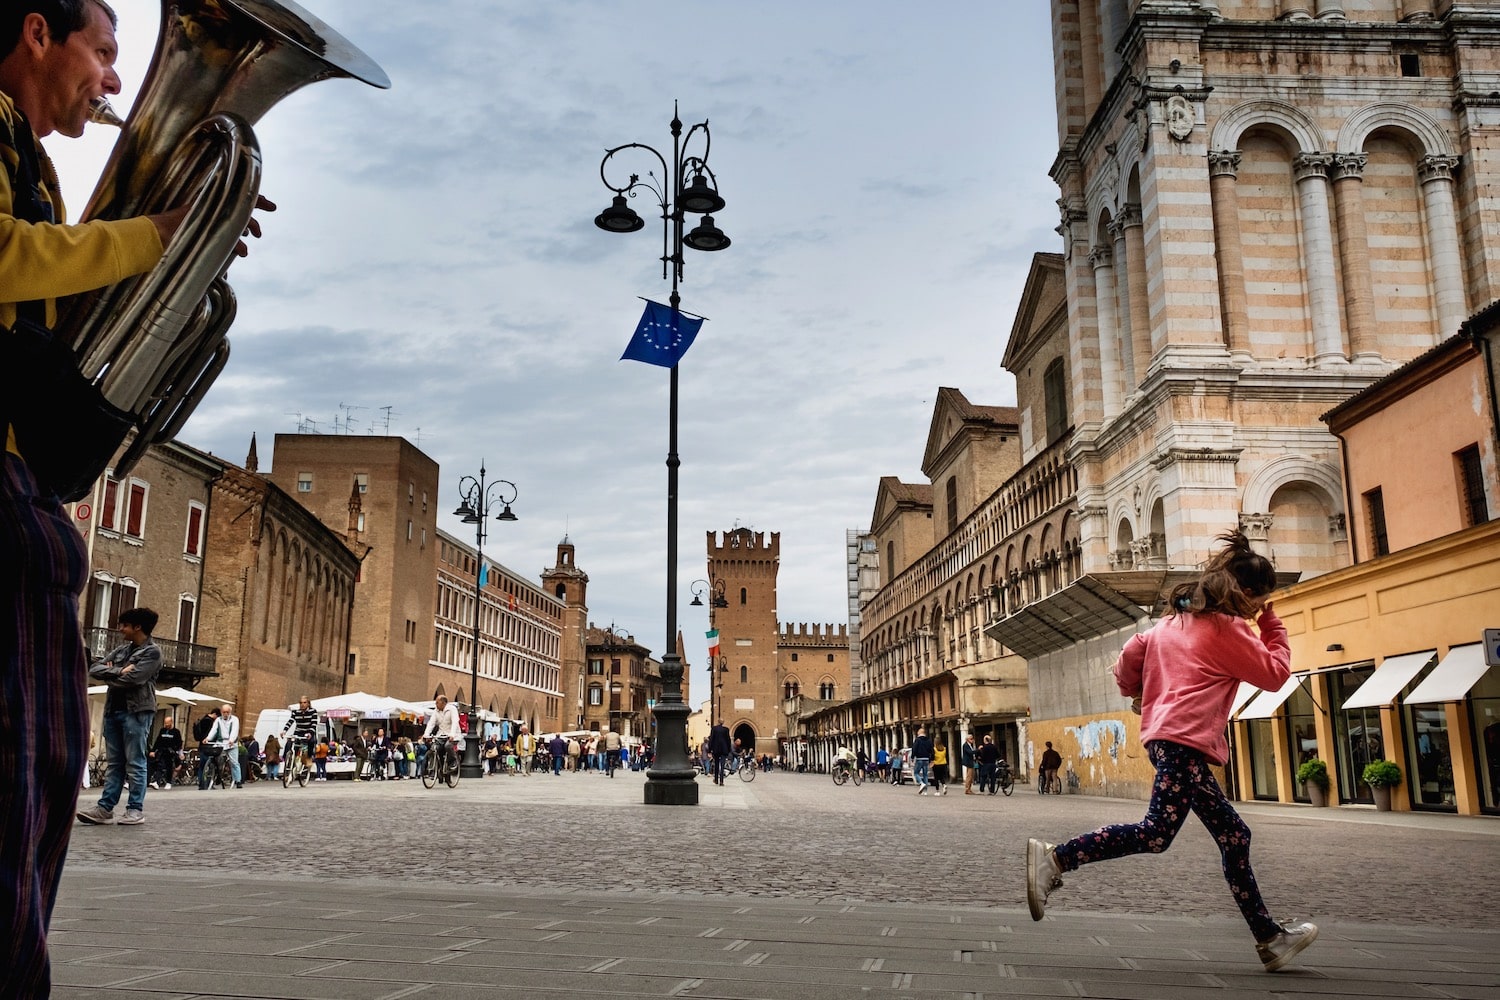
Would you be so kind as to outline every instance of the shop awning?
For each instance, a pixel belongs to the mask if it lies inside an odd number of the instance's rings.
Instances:
[[[1238,688],[1229,713],[1231,718],[1253,697],[1262,690],[1252,684],[1242,681]]]
[[[1420,685],[1404,700],[1405,704],[1430,704],[1461,701],[1473,686],[1488,671],[1482,642],[1453,647]]]
[[[1276,691],[1261,691],[1239,714],[1238,719],[1243,720],[1270,718],[1297,688],[1305,674],[1294,674]]]
[[[1434,658],[1435,649],[1385,658],[1375,671],[1343,704],[1342,709],[1347,710],[1360,708],[1383,707],[1391,705],[1400,691]]]

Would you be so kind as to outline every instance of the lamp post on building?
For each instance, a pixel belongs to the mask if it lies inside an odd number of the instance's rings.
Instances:
[[[600,165],[601,180],[614,194],[611,205],[595,218],[595,225],[608,232],[631,233],[645,228],[645,221],[628,206],[627,199],[646,191],[660,208],[663,230],[663,279],[671,278],[670,312],[671,332],[675,337],[681,320],[678,286],[683,274],[683,246],[709,253],[729,247],[730,241],[715,225],[711,213],[722,210],[725,203],[717,192],[717,180],[707,163],[711,141],[708,121],[693,125],[685,135],[674,104],[671,162],[649,144],[629,143],[608,149]],[[662,694],[653,711],[656,722],[656,757],[647,775],[644,797],[646,804],[695,805],[699,801],[694,769],[687,758],[686,718],[691,712],[682,699],[683,665],[677,651],[677,526],[679,458],[677,448],[678,400],[678,366],[674,361],[670,366],[666,568],[666,641],[662,664]],[[632,173],[624,186],[610,182],[608,170],[614,157],[625,150],[640,150],[655,157],[661,168],[660,177],[652,168],[645,177]],[[700,132],[702,156],[688,155],[687,148]],[[685,215],[703,215],[698,225],[685,235]]]
[[[475,525],[477,557],[475,571],[475,590],[471,682],[467,728],[464,753],[460,768],[461,778],[482,778],[483,770],[479,741],[479,708],[477,702],[477,684],[480,660],[482,592],[486,582],[487,572],[483,557],[483,547],[488,535],[486,519],[490,511],[499,505],[503,508],[494,520],[506,522],[518,520],[510,505],[517,497],[516,485],[504,479],[487,482],[485,469],[482,462],[479,477],[465,476],[459,482],[460,505],[454,512],[464,523]]]

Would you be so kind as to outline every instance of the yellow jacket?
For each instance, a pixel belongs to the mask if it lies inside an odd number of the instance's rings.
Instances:
[[[0,140],[0,155],[4,160],[0,175],[0,327],[8,328],[15,322],[17,302],[44,299],[47,324],[55,323],[55,298],[100,288],[149,270],[159,261],[164,251],[155,225],[146,216],[117,221],[97,220],[74,225],[64,224],[66,214],[53,164],[37,144],[43,197],[51,206],[57,223],[32,223],[15,218],[11,171],[18,170],[18,152]],[[13,136],[25,127],[11,98],[0,91],[0,116]],[[6,450],[16,452],[13,434],[6,428]]]

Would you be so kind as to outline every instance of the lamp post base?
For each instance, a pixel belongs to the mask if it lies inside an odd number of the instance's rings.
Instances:
[[[682,701],[680,688],[682,672],[680,657],[674,652],[664,656],[662,661],[663,699],[652,708],[657,726],[656,755],[653,766],[648,770],[644,793],[644,803],[650,805],[698,805],[699,799],[696,772],[687,756],[686,720],[692,711]]]
[[[648,779],[644,787],[644,804],[651,805],[684,806],[695,806],[699,804],[699,791],[696,781],[690,777],[684,780],[654,779],[648,775]]]
[[[481,754],[481,747],[482,741],[474,734],[469,734],[465,740],[465,745],[459,768],[460,779],[478,779],[484,777],[484,769]]]

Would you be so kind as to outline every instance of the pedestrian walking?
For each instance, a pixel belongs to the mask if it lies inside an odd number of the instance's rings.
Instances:
[[[930,786],[930,770],[933,753],[933,741],[927,734],[925,727],[919,727],[911,748],[913,773],[920,795],[926,794]]]
[[[1212,556],[1199,580],[1179,585],[1171,594],[1171,612],[1150,629],[1129,639],[1113,669],[1117,687],[1141,715],[1141,737],[1156,774],[1146,815],[1140,823],[1107,826],[1056,846],[1033,838],[1027,847],[1027,895],[1033,919],[1042,919],[1049,896],[1063,885],[1060,875],[1090,863],[1147,852],[1160,853],[1168,849],[1190,812],[1196,813],[1219,847],[1226,882],[1257,943],[1257,952],[1267,972],[1280,969],[1317,938],[1318,930],[1310,921],[1281,925],[1270,916],[1255,881],[1249,854],[1251,832],[1225,796],[1209,768],[1227,760],[1226,727],[1233,699],[1242,681],[1265,690],[1277,690],[1288,680],[1290,655],[1287,632],[1266,598],[1277,586],[1271,562],[1254,551],[1246,535],[1235,530],[1218,537],[1225,546]],[[1259,635],[1246,623],[1255,616]]]
[[[945,740],[940,739],[934,742],[932,765],[932,781],[934,789],[938,795],[946,795],[949,781],[948,770],[948,754]]]
[[[725,762],[733,748],[730,731],[720,719],[711,727],[708,742],[709,753],[712,759],[712,772],[714,784],[724,785]]]
[[[568,742],[560,734],[556,734],[549,743],[549,750],[551,761],[552,772],[554,776],[559,776],[562,772],[567,753]]]
[[[264,749],[267,780],[278,780],[281,775],[281,767],[282,755],[280,738],[273,732],[268,737]]]

